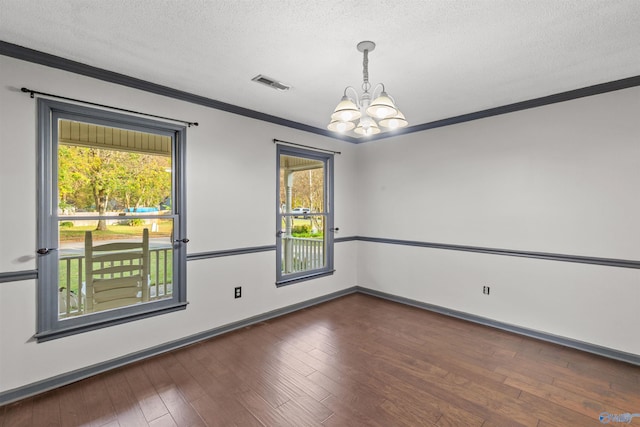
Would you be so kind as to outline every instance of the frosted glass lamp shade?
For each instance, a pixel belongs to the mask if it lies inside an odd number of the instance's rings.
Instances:
[[[337,132],[346,132],[351,130],[355,128],[355,123],[351,121],[346,121],[332,120],[327,127],[328,127],[329,130]]]
[[[396,115],[379,121],[379,125],[386,128],[391,129],[395,129],[404,127],[408,125],[408,123],[403,113],[398,110],[398,112]]]
[[[370,120],[368,122],[364,121],[360,121],[360,122],[353,132],[361,136],[369,136],[374,135],[380,133],[380,129],[375,122],[376,121]]]
[[[378,119],[382,119],[394,116],[398,113],[398,111],[394,103],[384,90],[377,99],[375,99],[370,106],[366,109],[367,114]]]
[[[345,95],[336,107],[333,114],[331,116],[332,121],[338,121],[345,122],[357,120],[361,117],[361,113],[355,103]]]

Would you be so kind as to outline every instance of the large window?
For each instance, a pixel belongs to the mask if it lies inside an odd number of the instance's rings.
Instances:
[[[38,278],[38,340],[45,340],[183,308],[186,303],[185,262],[185,205],[183,185],[185,130],[182,126],[42,99],[39,103],[40,124],[39,135],[39,216],[38,239],[39,249]]]
[[[284,285],[333,273],[333,155],[284,146],[278,146],[277,231],[276,255],[277,265],[277,285]]]

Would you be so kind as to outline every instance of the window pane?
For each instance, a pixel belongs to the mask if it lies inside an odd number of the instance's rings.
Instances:
[[[309,215],[303,218],[297,217],[289,217],[282,220],[284,225],[290,219],[292,225],[290,229],[284,228],[285,232],[282,238],[283,249],[281,253],[282,259],[282,273],[287,274],[296,273],[311,270],[323,269],[326,265],[324,230],[325,218],[323,215]]]
[[[332,221],[327,203],[327,166],[331,160],[331,156],[303,150],[279,147],[278,225],[279,237],[276,246],[278,270],[277,274],[278,285],[329,272],[332,268],[329,244],[332,240],[327,229]]]
[[[109,219],[105,220],[106,230],[98,230],[98,220],[64,220],[59,222],[59,230],[58,311],[60,319],[93,313],[171,297],[173,292],[173,265],[172,246],[173,220],[165,218],[151,219]]]
[[[164,142],[170,146],[171,137],[162,136],[64,120],[60,120],[60,138],[58,148],[58,208],[60,216],[82,212],[96,212],[100,215],[115,215],[126,212],[172,214],[171,198],[172,190],[172,161],[171,152],[151,149],[156,145],[163,147]],[[64,130],[67,126],[71,129],[66,137]],[[77,134],[72,131],[78,127]],[[81,131],[87,127],[86,133]],[[101,222],[100,229],[105,225]]]
[[[280,205],[283,213],[295,213],[299,215],[312,212],[317,213],[323,213],[325,208],[324,203],[324,161],[286,155],[280,155]],[[287,203],[289,195],[289,205]]]

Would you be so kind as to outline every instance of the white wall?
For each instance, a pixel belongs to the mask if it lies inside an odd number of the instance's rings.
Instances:
[[[187,146],[188,252],[192,253],[275,244],[275,138],[342,151],[335,159],[335,220],[342,237],[357,235],[635,260],[639,259],[640,205],[636,191],[640,176],[639,127],[640,88],[635,88],[360,145],[350,144],[0,56],[0,273],[36,269],[36,102],[18,90],[23,87],[161,115],[197,121],[202,125],[189,129]],[[0,392],[79,369],[358,284],[389,293],[639,355],[640,342],[633,339],[639,326],[640,279],[638,270],[361,242],[336,243],[335,275],[282,288],[275,288],[275,253],[268,252],[187,262],[189,306],[186,310],[38,344],[31,339],[36,329],[36,280],[0,283]],[[232,287],[243,285],[243,298],[232,299]],[[490,297],[480,294],[483,284],[493,287]]]
[[[276,149],[273,138],[341,151],[335,158],[335,222],[343,236],[356,235],[358,219],[351,216],[356,183],[356,146],[331,139],[143,92],[6,57],[0,56],[0,231],[0,272],[35,270],[36,228],[36,102],[18,90],[24,86],[37,90],[159,115],[197,121],[201,126],[189,128],[187,136],[187,163],[188,253],[194,253],[275,244]],[[189,305],[186,310],[38,344],[31,339],[36,331],[36,280],[0,283],[0,392],[8,390],[122,356],[276,309],[351,287],[356,284],[356,242],[344,242],[335,245],[336,273],[332,276],[280,288],[275,288],[275,251],[230,257],[189,261],[187,267]],[[233,287],[243,285],[243,298],[233,299]]]
[[[363,236],[632,260],[640,260],[640,199],[637,194],[640,181],[640,87],[594,96],[361,145],[358,154],[360,171],[359,210],[376,214],[361,216],[360,232]],[[472,314],[634,354],[640,354],[640,340],[634,339],[640,326],[640,274],[639,270],[363,242],[359,244],[358,285]],[[491,285],[491,296],[482,295],[483,285]]]

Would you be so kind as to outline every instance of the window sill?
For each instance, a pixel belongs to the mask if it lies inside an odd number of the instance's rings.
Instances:
[[[329,271],[325,271],[302,276],[298,276],[294,278],[290,278],[282,280],[276,282],[276,287],[281,287],[300,282],[311,280],[322,277],[330,276],[334,274],[335,270],[331,270]]]
[[[185,309],[188,303],[179,303],[150,311],[131,314],[118,318],[112,318],[103,320],[59,329],[40,332],[34,335],[35,340],[40,343],[90,331],[125,323]]]

